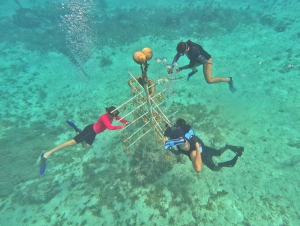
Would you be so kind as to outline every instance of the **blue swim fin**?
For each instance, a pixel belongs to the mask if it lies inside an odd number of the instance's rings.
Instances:
[[[74,128],[75,127],[76,127],[75,123],[72,122],[68,120],[66,121],[68,125]]]
[[[66,120],[67,124],[73,128],[74,128],[74,129],[77,133],[81,133],[83,131],[77,127],[74,122],[67,120],[67,122]]]
[[[166,141],[165,144],[165,150],[166,150],[171,147],[177,145],[184,144],[185,142],[186,141],[182,138],[183,139],[171,139]]]
[[[40,157],[40,165],[39,174],[42,175],[45,173],[46,167],[46,158],[44,157],[44,153],[42,153]]]

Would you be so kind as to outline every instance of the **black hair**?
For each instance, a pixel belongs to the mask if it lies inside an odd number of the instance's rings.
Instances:
[[[172,139],[177,139],[181,137],[183,138],[185,137],[185,133],[182,129],[178,128],[177,130],[177,128],[175,129],[174,130],[170,132],[169,137]]]
[[[177,49],[177,52],[181,54],[184,54],[186,49],[187,49],[188,46],[187,45],[185,42],[179,42],[176,49]]]
[[[120,111],[116,110],[116,107],[112,106],[107,108],[106,109],[107,113],[111,116],[115,117],[118,116],[119,112]]]
[[[179,118],[179,120],[178,118],[175,124],[175,127],[178,128],[182,129],[184,132],[185,133],[187,133],[191,128],[191,126],[186,124],[186,121],[183,119]]]

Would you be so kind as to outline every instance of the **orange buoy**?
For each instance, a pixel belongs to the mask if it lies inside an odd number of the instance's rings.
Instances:
[[[153,52],[151,48],[147,47],[146,47],[141,51],[146,55],[146,59],[149,60],[152,58],[153,54]]]
[[[142,51],[138,51],[136,52],[135,52],[133,56],[133,60],[138,64],[144,64],[146,61],[146,56]]]

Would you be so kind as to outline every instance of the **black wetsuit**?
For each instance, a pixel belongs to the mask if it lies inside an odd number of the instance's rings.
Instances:
[[[189,50],[186,54],[190,61],[190,63],[189,64],[182,67],[179,67],[179,71],[180,70],[191,68],[197,64],[205,64],[211,57],[211,55],[204,50],[201,45],[191,42],[193,41],[188,40],[186,43],[189,48]],[[172,64],[175,62],[177,62],[182,55],[179,53],[177,53],[174,58]]]
[[[189,139],[186,139],[188,143],[189,141],[190,147],[191,148],[187,151],[180,149],[180,147],[178,145],[177,148],[180,153],[185,155],[189,157],[190,161],[191,160],[190,156],[191,152],[196,150],[196,143],[198,142],[200,147],[201,155],[202,162],[210,169],[213,171],[214,171],[217,166],[213,161],[212,158],[214,156],[220,156],[222,153],[222,151],[206,146],[197,136],[193,136]],[[201,150],[202,148],[202,152]]]
[[[175,147],[177,147],[177,151],[173,149],[170,149],[172,153],[177,154],[175,155],[183,154],[189,157],[191,161],[190,154],[191,152],[196,150],[196,143],[198,142],[200,147],[201,157],[202,161],[207,167],[213,171],[217,171],[221,169],[223,167],[230,167],[234,166],[235,162],[236,162],[237,156],[232,160],[225,162],[215,164],[213,160],[212,161],[213,156],[219,156],[225,151],[215,149],[207,146],[196,136],[194,135],[187,139],[183,130],[179,129],[172,130],[169,126],[164,133],[164,135],[173,139],[181,137],[185,138],[185,139],[190,145],[190,149],[187,151],[180,149],[179,145]]]

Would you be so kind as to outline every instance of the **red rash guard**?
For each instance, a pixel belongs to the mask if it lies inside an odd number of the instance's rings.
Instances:
[[[111,124],[114,118],[108,115],[110,114],[106,113],[102,115],[101,115],[97,122],[93,125],[93,128],[96,134],[100,133],[107,129],[112,130],[122,129],[124,127],[123,125],[115,126]],[[120,120],[120,122],[125,123],[130,122],[125,119],[124,119],[119,116],[116,116],[118,117],[114,117],[118,120]]]

